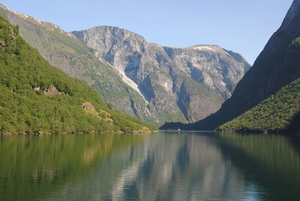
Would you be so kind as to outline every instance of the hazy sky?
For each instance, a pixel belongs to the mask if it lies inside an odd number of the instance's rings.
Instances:
[[[251,64],[252,64],[271,36],[280,26],[293,0],[104,0],[14,0],[1,0],[0,3],[9,8],[18,12],[32,16],[41,20],[53,23],[57,25],[62,29],[68,32],[78,30],[82,30],[102,25],[115,26],[129,30],[141,35],[150,43],[157,43],[165,46],[178,47],[186,47],[199,44],[214,44],[241,54]]]

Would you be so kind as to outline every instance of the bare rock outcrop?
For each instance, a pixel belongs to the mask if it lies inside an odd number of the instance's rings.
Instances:
[[[64,92],[60,92],[54,85],[51,85],[48,89],[44,90],[44,94],[47,95],[57,95],[66,94]]]

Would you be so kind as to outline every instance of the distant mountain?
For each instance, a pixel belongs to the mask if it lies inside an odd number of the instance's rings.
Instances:
[[[116,109],[136,117],[144,121],[161,125],[166,122],[174,121],[185,122],[195,122],[218,110],[223,102],[230,97],[237,83],[251,66],[239,54],[226,50],[214,45],[201,45],[185,48],[164,47],[160,45],[148,43],[142,36],[126,30],[115,27],[98,27],[83,31],[68,33],[62,30],[58,26],[11,10],[0,4],[0,13],[8,19],[12,24],[20,26],[20,33],[29,44],[38,49],[42,56],[55,66],[61,69],[69,75],[83,80],[96,90],[105,103]]]
[[[0,134],[10,134],[57,133],[89,132],[150,131],[156,128],[154,125],[150,125],[130,116],[111,109],[100,99],[95,91],[82,81],[70,77],[57,68],[52,66],[41,56],[37,50],[29,46],[19,35],[19,26],[14,27],[4,18],[0,15],[0,89],[1,93],[0,106]]]
[[[194,124],[184,125],[175,124],[176,127],[183,126],[187,129],[212,130],[221,125],[237,117],[258,104],[263,100],[269,97],[283,87],[300,77],[300,47],[299,43],[300,39],[300,0],[294,0],[294,1],[280,27],[269,40],[265,47],[254,63],[253,67],[249,70],[238,84],[231,98],[226,101],[216,113]],[[169,128],[175,125],[164,125],[163,128]]]
[[[230,97],[238,81],[242,78],[244,74],[250,67],[243,57],[236,53],[221,48],[215,45],[198,45],[186,48],[179,48],[165,47],[158,44],[149,43],[141,36],[135,33],[117,27],[103,26],[87,29],[89,30],[71,32],[91,48],[95,50],[94,54],[99,58],[103,58],[118,71],[123,79],[131,80],[135,83],[137,88],[144,97],[151,114],[155,110],[158,114],[157,118],[172,122],[174,114],[182,120],[182,115],[188,122],[194,122],[205,117],[214,112],[219,108],[222,102]]]

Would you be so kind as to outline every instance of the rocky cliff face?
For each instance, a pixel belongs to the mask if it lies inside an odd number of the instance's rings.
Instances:
[[[272,36],[261,53],[256,60],[252,68],[247,72],[243,78],[238,84],[231,98],[224,103],[219,111],[203,120],[188,126],[190,129],[211,130],[224,123],[240,115],[271,95],[276,92],[282,87],[286,85],[300,77],[300,0],[294,0],[294,1],[285,18],[281,26]]]
[[[132,81],[136,84],[139,91],[144,97],[148,104],[148,108],[153,111],[157,111],[162,118],[163,115],[165,120],[169,121],[168,116],[172,113],[179,117],[182,113],[187,121],[194,122],[203,118],[217,110],[222,102],[230,97],[237,83],[243,76],[250,66],[240,55],[223,49],[218,46],[212,45],[198,45],[186,48],[179,48],[165,47],[158,44],[153,44],[149,43],[141,36],[129,31],[115,27],[103,26],[99,26],[88,30],[71,32],[77,37],[91,48],[94,48],[94,54],[100,58],[103,58],[116,69],[118,70],[121,77],[126,78]]]

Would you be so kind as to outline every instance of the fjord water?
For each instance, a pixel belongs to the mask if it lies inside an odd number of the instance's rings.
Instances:
[[[151,200],[273,200],[299,200],[300,194],[300,139],[296,136],[247,134],[247,135],[228,133],[202,132],[179,132],[159,131],[158,133],[149,135],[131,134],[114,134],[54,135],[26,136],[0,136],[0,200]]]

